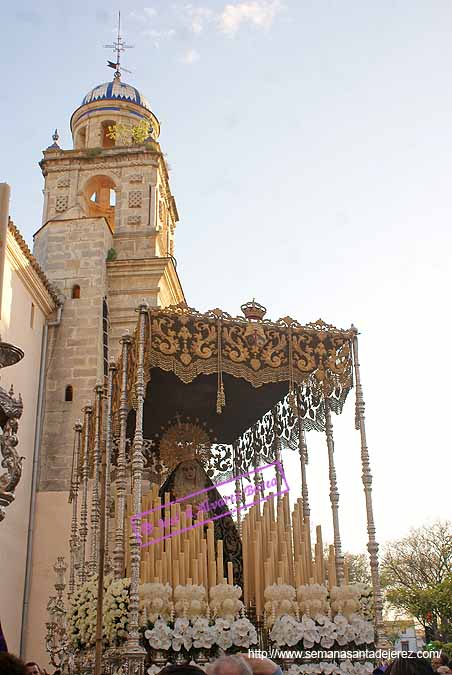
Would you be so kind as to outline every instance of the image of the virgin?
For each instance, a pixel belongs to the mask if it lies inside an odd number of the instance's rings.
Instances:
[[[183,500],[181,506],[184,510],[190,503],[195,518],[199,508],[203,510],[205,520],[218,516],[214,521],[214,532],[215,540],[222,539],[224,555],[224,575],[227,579],[227,562],[232,560],[234,573],[234,583],[242,586],[243,576],[242,550],[240,536],[232,516],[227,514],[229,510],[227,505],[202,466],[196,459],[190,459],[181,462],[174,468],[160,489],[159,494],[163,501],[165,493],[170,492],[171,501]],[[190,495],[195,495],[186,500],[184,499]]]

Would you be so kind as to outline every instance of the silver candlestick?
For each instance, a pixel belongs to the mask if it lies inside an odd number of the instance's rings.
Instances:
[[[57,576],[56,583],[53,585],[58,595],[50,597],[47,605],[48,617],[46,624],[46,650],[49,654],[52,665],[63,672],[68,672],[68,661],[69,655],[68,651],[67,618],[67,612],[63,596],[66,586],[65,573],[67,569],[67,565],[63,557],[58,557],[56,562],[53,568]]]

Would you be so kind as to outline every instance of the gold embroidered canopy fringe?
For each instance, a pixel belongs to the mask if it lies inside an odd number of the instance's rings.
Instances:
[[[256,389],[268,384],[288,382],[289,395],[295,385],[315,381],[325,398],[342,393],[344,399],[353,384],[351,350],[351,341],[354,335],[353,329],[341,330],[320,320],[304,325],[287,316],[275,322],[268,320],[248,320],[243,317],[233,317],[219,309],[213,309],[203,314],[183,304],[164,308],[151,308],[148,312],[145,330],[145,384],[150,381],[152,368],[172,373],[186,385],[201,375],[217,375],[217,413],[221,412],[226,403],[223,382],[223,374],[242,379]],[[136,333],[129,360],[129,403],[131,408],[137,407],[132,384],[136,378]],[[115,387],[115,414],[119,408],[119,388]],[[119,362],[118,371],[122,368]]]

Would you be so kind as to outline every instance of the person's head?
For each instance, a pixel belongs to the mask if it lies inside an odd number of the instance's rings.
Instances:
[[[0,675],[26,675],[26,670],[24,662],[15,656],[7,652],[0,652]]]
[[[186,664],[181,665],[169,665],[163,668],[157,675],[206,675],[204,670],[197,666]]]
[[[26,674],[27,675],[42,675],[42,672],[39,666],[34,662],[28,662],[25,664]]]
[[[209,670],[209,675],[253,675],[253,671],[249,663],[243,658],[237,655],[231,655],[229,656],[224,656],[219,658],[210,665]]]
[[[385,673],[385,675],[432,675],[434,671],[433,671],[431,663],[426,659],[413,656],[412,658],[406,658],[398,657],[390,664]]]
[[[434,657],[432,660],[432,666],[433,670],[437,671],[439,668],[444,667],[448,667],[449,665],[449,660],[445,653],[441,652],[439,656],[440,657]]]
[[[196,465],[194,461],[188,460],[181,463],[181,469],[183,475],[186,480],[195,480],[197,474],[197,470]]]

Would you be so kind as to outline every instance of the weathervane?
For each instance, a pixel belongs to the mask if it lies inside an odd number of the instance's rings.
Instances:
[[[126,49],[133,47],[133,45],[127,45],[124,41],[120,34],[121,20],[121,15],[118,11],[118,32],[116,41],[112,44],[103,46],[108,49],[112,49],[116,54],[116,62],[107,61],[108,66],[116,70],[115,71],[114,77],[116,80],[120,80],[121,74],[121,70],[128,73],[132,72],[120,66],[120,56],[123,51],[124,53]]]

